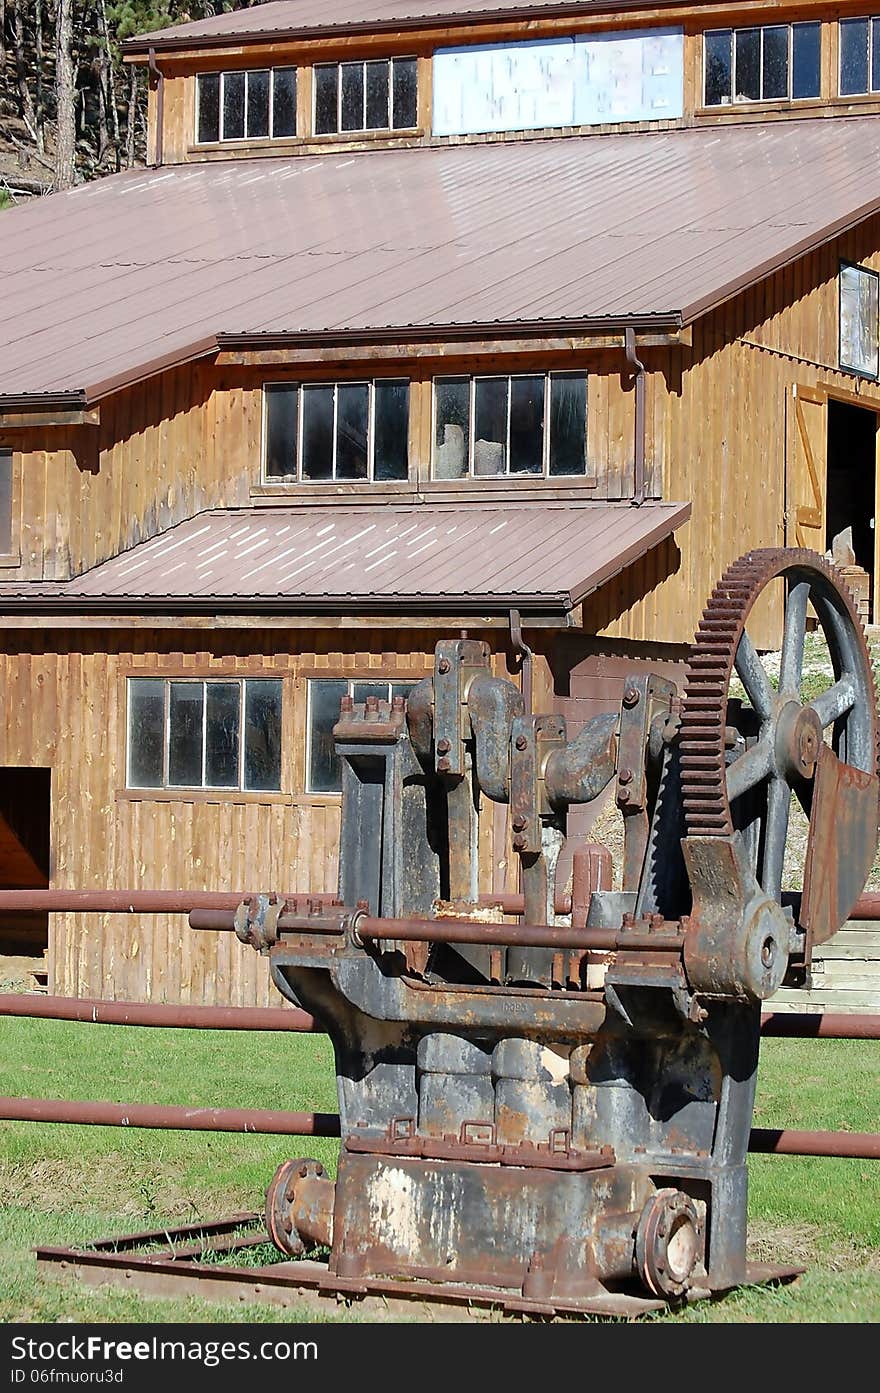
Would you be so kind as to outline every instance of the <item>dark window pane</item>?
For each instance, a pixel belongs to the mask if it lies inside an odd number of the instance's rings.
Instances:
[[[765,99],[787,98],[789,92],[788,63],[789,26],[767,26],[763,30],[763,50],[762,95]]]
[[[474,476],[491,476],[505,473],[507,458],[507,432],[509,389],[509,378],[477,378],[475,382],[474,461]]]
[[[389,125],[389,61],[371,61],[366,64],[366,129],[387,129]]]
[[[202,786],[203,710],[204,684],[196,682],[171,682],[169,698],[169,784],[193,787]]]
[[[216,74],[203,74],[198,77],[198,133],[197,138],[199,143],[215,142],[219,140],[220,84],[220,73]]]
[[[273,76],[273,121],[272,134],[274,138],[292,136],[296,135],[297,79],[297,68],[275,69]]]
[[[302,456],[302,476],[306,479],[331,479],[333,472],[334,388],[328,385],[307,385],[303,387]]]
[[[352,689],[354,703],[365,703],[368,697],[375,697],[381,701],[389,701],[389,685],[388,681],[370,682],[353,682]]]
[[[206,690],[206,753],[205,784],[210,787],[239,787],[240,711],[240,683],[208,682]]]
[[[581,375],[552,375],[550,383],[550,448],[549,471],[551,476],[580,475],[586,473],[586,438],[587,384],[585,376]]]
[[[467,475],[469,459],[470,417],[470,383],[468,379],[438,379],[435,383],[435,430],[434,477],[438,479],[456,479]]]
[[[223,123],[222,138],[226,140],[243,138],[245,131],[245,73],[223,73]]]
[[[0,449],[0,554],[9,555],[13,548],[13,456],[11,451]]]
[[[247,73],[247,126],[246,131],[248,138],[260,138],[269,136],[269,70],[257,70]]]
[[[266,407],[266,455],[265,472],[267,478],[278,478],[296,475],[296,461],[299,389],[296,384],[271,384],[264,388]]]
[[[545,377],[537,375],[528,377],[515,377],[511,379],[510,438],[510,460],[509,469],[511,473],[541,474],[543,469],[544,393]]]
[[[403,380],[384,380],[376,382],[374,390],[374,478],[379,481],[390,480],[405,480],[408,476],[408,447],[410,382]]]
[[[396,129],[405,129],[417,126],[417,59],[394,59],[393,64],[393,97],[392,126]]]
[[[369,401],[369,384],[356,383],[338,385],[336,477],[342,479],[367,479]]]
[[[758,100],[760,95],[760,31],[756,28],[736,31],[734,35],[735,57],[735,100]]]
[[[315,134],[335,133],[338,129],[338,64],[316,66],[314,71],[315,89]]]
[[[342,92],[341,111],[341,130],[346,131],[364,130],[364,65],[360,63],[341,64],[341,88]]]
[[[840,51],[840,91],[842,95],[860,94],[868,92],[868,19],[840,20],[839,29]]]
[[[871,91],[880,91],[880,18],[874,18],[871,22],[871,52],[872,56],[871,69]]]
[[[796,99],[820,96],[820,54],[821,32],[819,23],[805,23],[792,26],[792,97]]]
[[[347,681],[318,680],[310,682],[310,724],[308,792],[337,792],[341,790],[341,771],[332,734],[333,727],[339,719],[342,697],[348,694],[349,686]]]
[[[165,682],[161,679],[130,679],[128,684],[129,706],[129,728],[128,787],[161,788],[163,783],[164,738],[165,734]]]
[[[731,102],[731,47],[732,39],[731,30],[708,32],[705,37],[705,84],[704,101],[705,105],[716,105]]]
[[[279,791],[281,786],[281,739],[282,683],[281,679],[247,680],[245,685],[244,778],[244,788],[253,791]]]

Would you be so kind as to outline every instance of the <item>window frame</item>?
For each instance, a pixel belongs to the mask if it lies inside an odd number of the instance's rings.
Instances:
[[[431,378],[431,428],[430,479],[433,484],[456,485],[473,481],[484,483],[495,480],[530,481],[541,480],[558,483],[565,481],[578,481],[589,478],[589,386],[590,374],[587,370],[552,370],[499,373],[453,373],[436,375]],[[478,475],[474,473],[474,453],[476,422],[475,398],[477,381],[508,381],[544,376],[544,397],[542,427],[542,472],[510,471],[510,445],[512,393],[508,388],[507,407],[507,427],[505,449],[505,471],[491,475]],[[554,475],[550,471],[550,430],[551,382],[553,378],[583,378],[585,385],[584,469],[582,473]],[[437,384],[444,381],[468,381],[469,387],[468,471],[454,479],[440,479],[436,473],[437,429]]]
[[[880,272],[862,264],[841,259],[838,268],[838,366],[839,370],[872,382],[880,381]],[[873,279],[877,287],[877,320],[875,336],[875,357],[876,367],[874,372],[868,372],[863,369],[844,362],[843,347],[843,317],[842,313],[843,275],[844,270],[853,270]]]
[[[299,130],[298,109],[298,99],[301,67],[295,64],[284,64],[267,68],[223,69],[216,73],[212,72],[196,73],[194,112],[194,146],[206,148],[219,144],[231,146],[241,146],[262,141],[302,140],[302,136]],[[274,107],[275,75],[277,71],[292,71],[295,75],[294,134],[274,135]],[[268,94],[268,135],[252,136],[247,133],[248,95],[249,75],[251,73],[269,73]],[[245,78],[244,105],[245,134],[240,137],[227,137],[223,134],[224,118],[224,81],[227,76],[237,76],[243,74]],[[200,106],[201,100],[201,78],[215,75],[219,76],[218,135],[216,139],[204,141],[199,139]]]
[[[410,426],[412,415],[412,397],[413,379],[408,377],[382,376],[324,379],[267,379],[261,383],[261,462],[260,487],[278,487],[377,486],[382,487],[407,485],[412,477],[412,462],[410,448]],[[376,383],[405,383],[407,388],[407,473],[401,479],[375,479],[375,421],[376,399]],[[338,454],[338,388],[348,386],[368,386],[367,443],[367,476],[359,479],[339,478],[336,473]],[[304,391],[306,387],[333,387],[333,472],[329,478],[319,479],[304,477],[302,470]],[[278,386],[298,389],[297,410],[296,472],[282,475],[271,475],[267,472],[269,435],[268,416],[270,393],[265,389]]]
[[[125,673],[125,794],[138,796],[200,793],[218,795],[276,798],[283,791],[284,771],[284,707],[286,701],[283,676],[279,674],[256,677],[234,673],[203,675],[184,673],[164,674],[139,669]],[[245,782],[246,713],[247,684],[266,681],[281,682],[281,702],[278,789],[250,789]],[[163,683],[162,764],[162,784],[134,784],[131,780],[131,727],[133,707],[131,682],[143,680],[156,681]],[[202,685],[201,784],[172,784],[169,777],[171,684]],[[239,726],[237,766],[238,780],[236,784],[217,785],[206,783],[207,757],[207,689],[209,685],[237,685],[239,689]]]
[[[384,58],[346,59],[312,64],[312,73],[310,108],[311,134],[313,139],[323,141],[341,138],[350,140],[395,134],[411,134],[419,132],[419,77],[418,56],[414,54],[401,54]],[[342,125],[342,67],[361,64],[363,76],[363,118],[366,123],[367,101],[367,65],[377,62],[385,62],[388,66],[388,112],[389,124],[384,126],[363,126],[345,130]],[[414,125],[398,126],[393,124],[394,112],[394,66],[395,62],[414,62],[416,66],[416,120]],[[334,131],[317,132],[317,75],[318,69],[337,69],[336,96],[336,127]]]
[[[353,695],[353,687],[362,684],[385,684],[389,691],[387,700],[391,701],[391,688],[398,686],[407,686],[411,689],[431,673],[426,672],[416,675],[404,675],[398,674],[388,677],[381,673],[364,675],[318,673],[303,674],[306,684],[306,706],[305,743],[303,773],[303,796],[315,799],[331,798],[340,799],[342,790],[313,790],[311,784],[313,723],[312,718],[312,696],[314,684],[322,682],[347,683],[348,695]]]
[[[874,40],[875,22],[880,29],[880,13],[864,15],[840,16],[837,21],[837,50],[836,95],[837,99],[846,102],[867,98],[880,98],[880,86],[873,86],[874,50]],[[865,91],[844,93],[842,89],[842,74],[843,54],[842,31],[846,23],[862,21],[867,23],[867,75],[868,85]]]
[[[0,446],[0,460],[8,460],[9,476],[9,490],[8,547],[4,548],[2,544],[2,529],[0,529],[0,567],[16,567],[21,565],[20,536],[20,493],[18,483],[18,463],[16,450],[8,446]]]
[[[699,111],[714,114],[718,112],[767,104],[778,105],[782,104],[797,105],[816,102],[822,100],[822,65],[824,34],[821,20],[806,19],[774,23],[727,26],[703,30],[701,36],[701,82]],[[788,28],[787,65],[787,95],[777,97],[737,98],[735,94],[736,86],[736,33],[758,30],[760,37],[759,60],[759,80],[762,91],[764,83],[764,29]],[[794,68],[794,29],[815,25],[819,32],[819,90],[814,94],[797,98],[791,94]],[[708,103],[706,99],[707,59],[707,39],[711,34],[729,33],[731,37],[730,98],[729,102]]]

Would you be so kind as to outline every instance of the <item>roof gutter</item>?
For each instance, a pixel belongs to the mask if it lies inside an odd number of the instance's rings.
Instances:
[[[491,597],[422,595],[401,597],[325,596],[290,597],[280,596],[134,597],[130,596],[98,597],[69,594],[27,596],[19,594],[6,597],[0,591],[0,613],[128,615],[280,614],[301,615],[319,614],[454,615],[472,614],[480,616],[508,618],[511,610],[526,602],[530,618],[558,617],[565,625],[572,606],[571,596],[566,593],[531,596],[500,595]]]
[[[333,38],[346,35],[403,34],[456,26],[468,28],[510,22],[608,16],[645,9],[644,0],[588,0],[584,3],[537,4],[513,8],[500,5],[498,9],[479,12],[465,10],[460,13],[352,21],[346,23],[243,32],[228,31],[222,34],[184,35],[141,35],[123,41],[121,49],[125,59],[146,58],[151,50],[168,53],[193,49],[207,49]],[[654,0],[650,9],[681,8],[681,0]]]
[[[221,332],[215,337],[218,351],[254,350],[259,349],[270,351],[294,345],[319,346],[435,341],[461,338],[465,335],[477,337],[545,337],[549,334],[572,335],[623,335],[630,329],[634,334],[675,333],[684,326],[679,310],[654,314],[573,317],[562,319],[514,320],[445,324],[428,324],[349,329],[279,331]]]

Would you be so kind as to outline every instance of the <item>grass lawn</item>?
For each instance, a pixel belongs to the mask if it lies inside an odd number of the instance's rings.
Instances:
[[[36,1242],[62,1244],[261,1207],[263,1192],[278,1162],[293,1154],[312,1155],[332,1167],[338,1143],[324,1140],[0,1123],[0,1321],[285,1320],[308,1318],[303,1311],[149,1300],[134,1293],[96,1291],[37,1276],[31,1249]],[[0,1094],[247,1107],[336,1110],[330,1046],[324,1037],[99,1027],[47,1021],[3,1019],[0,1026],[5,1047],[0,1054]],[[751,1245],[755,1258],[803,1263],[810,1271],[797,1285],[775,1290],[746,1291],[661,1319],[676,1321],[875,1321],[880,1319],[880,1166],[869,1162],[757,1157],[751,1162]],[[880,1113],[880,1057],[876,1043],[772,1040],[763,1044],[757,1123],[875,1131]],[[357,1320],[357,1313],[342,1312],[327,1319]]]

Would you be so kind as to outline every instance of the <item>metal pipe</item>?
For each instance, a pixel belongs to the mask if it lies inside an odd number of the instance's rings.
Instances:
[[[761,1035],[768,1037],[785,1037],[811,1039],[835,1039],[880,1040],[880,1015],[869,1015],[822,1013],[779,1013],[769,1012],[763,1014],[761,1020]]]
[[[0,1015],[71,1021],[84,1023],[170,1028],[309,1032],[320,1031],[312,1016],[298,1009],[199,1006],[104,1000],[10,993],[0,995]]]
[[[849,920],[880,920],[880,893],[870,893],[865,893],[858,899],[849,916]]]
[[[634,368],[635,414],[634,441],[634,488],[633,505],[639,507],[644,503],[646,491],[646,470],[645,466],[646,450],[645,367],[636,354],[635,341],[635,330],[629,325],[624,332],[624,342],[627,361]]]
[[[834,1131],[806,1131],[783,1129],[757,1128],[750,1132],[749,1150],[754,1153],[860,1159],[880,1159],[880,1133],[854,1133]]]
[[[156,79],[157,89],[156,138],[153,167],[158,168],[162,167],[164,147],[164,75],[157,65],[155,57],[155,48],[150,46],[148,56],[148,68],[150,75]]]
[[[195,909],[235,909],[248,896],[248,892],[181,891],[153,890],[115,890],[93,891],[54,889],[30,889],[26,890],[0,890],[0,912],[31,913],[177,913],[188,914]],[[512,892],[479,895],[479,905],[501,908],[506,914],[522,914],[524,905],[523,895]],[[337,896],[330,892],[304,892],[286,894],[279,892],[278,898],[293,901],[298,899],[319,904],[337,903]],[[561,915],[571,913],[571,895],[556,894],[555,911]]]
[[[198,1108],[147,1104],[122,1104],[106,1102],[0,1097],[0,1120],[130,1127],[166,1130],[229,1132],[297,1136],[334,1137],[341,1135],[338,1114],[243,1109]]]
[[[521,656],[522,691],[525,714],[531,714],[533,707],[533,650],[525,643],[522,633],[520,610],[512,607],[509,614],[509,619],[511,642],[515,652]]]

